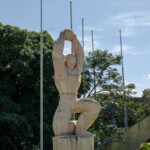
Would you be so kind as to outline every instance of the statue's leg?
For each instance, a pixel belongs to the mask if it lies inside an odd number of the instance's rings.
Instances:
[[[69,127],[69,135],[74,135],[75,134],[75,130],[77,122],[77,120],[72,120],[71,122],[70,120]]]
[[[79,113],[81,113],[78,119],[75,131],[76,136],[77,135],[86,135],[88,134],[87,129],[91,126],[98,116],[99,112],[100,112],[101,108],[100,104],[95,100],[91,99],[81,99],[77,101],[74,107],[74,112]]]
[[[60,104],[59,102],[59,104],[54,115],[53,122],[53,129],[56,136],[66,135],[70,134],[69,131],[70,133],[69,129],[71,114],[70,107],[67,105],[62,103]]]

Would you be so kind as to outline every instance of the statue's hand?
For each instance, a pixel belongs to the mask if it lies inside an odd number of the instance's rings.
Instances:
[[[75,35],[71,29],[66,29],[63,31],[65,40],[72,41],[73,41]]]

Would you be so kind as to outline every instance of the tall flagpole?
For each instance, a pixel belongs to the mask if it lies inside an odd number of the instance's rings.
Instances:
[[[82,43],[83,53],[84,51],[84,19],[82,17]],[[84,77],[85,70],[85,66],[83,66],[83,75]],[[83,96],[84,96],[85,99],[85,92]],[[84,63],[84,65],[85,65],[85,64]],[[83,86],[84,88],[84,85]]]
[[[123,80],[122,84],[123,92],[124,106],[124,123],[125,131],[127,131],[128,127],[127,114],[127,105],[126,107],[127,103],[126,105],[125,94],[125,85],[124,72],[124,67],[123,56],[122,45],[122,41],[121,30],[119,31],[120,33],[120,48],[121,52],[122,62],[121,61],[122,65],[122,76]]]
[[[70,28],[73,29],[72,20],[72,1],[70,1]]]
[[[73,29],[72,18],[72,1],[70,1],[70,29],[72,30]],[[73,50],[71,46],[71,52],[73,55]]]
[[[93,30],[91,30],[92,40],[92,50],[94,53],[94,45],[93,34]]]
[[[96,100],[96,82],[95,71],[95,67],[93,68],[94,74],[94,94]],[[92,50],[94,53],[94,43],[93,34],[93,30],[91,30],[92,40]],[[94,61],[94,58],[93,59]]]
[[[125,135],[125,140],[127,147],[127,149],[129,149],[128,138],[128,131],[127,133],[128,127],[127,112],[127,103],[125,99],[125,84],[124,71],[124,67],[123,56],[122,45],[122,41],[121,30],[119,31],[120,35],[120,48],[121,52],[122,62],[121,61],[122,65],[122,74],[123,80],[122,84],[123,92],[124,108],[124,121]]]
[[[43,16],[42,11],[42,6],[43,8],[42,4],[42,0],[40,2],[40,150],[43,150],[43,33],[42,29],[43,21],[42,14]]]
[[[83,52],[84,50],[84,19],[82,17],[82,42]]]

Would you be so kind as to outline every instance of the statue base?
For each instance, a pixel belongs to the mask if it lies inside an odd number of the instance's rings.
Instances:
[[[94,139],[93,135],[89,136],[79,136],[73,135],[70,135],[66,136],[59,136],[53,137],[53,150],[94,150]]]

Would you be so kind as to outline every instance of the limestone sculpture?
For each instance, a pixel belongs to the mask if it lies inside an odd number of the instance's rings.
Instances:
[[[84,55],[82,47],[73,31],[69,29],[65,29],[62,33],[61,31],[59,37],[57,40],[54,47],[52,54],[54,69],[55,73],[54,77],[56,86],[58,90],[60,95],[60,99],[59,104],[55,113],[53,120],[53,129],[56,137],[57,136],[75,135],[78,136],[87,136],[91,134],[87,130],[93,123],[96,119],[99,113],[101,108],[99,103],[95,100],[87,98],[79,99],[77,97],[77,92],[79,88],[81,81],[81,75],[83,68],[84,59]],[[64,46],[65,39],[71,42],[72,46],[72,53],[65,56],[65,58],[63,54]],[[70,121],[71,117],[73,113],[80,113],[78,120],[76,120]]]

